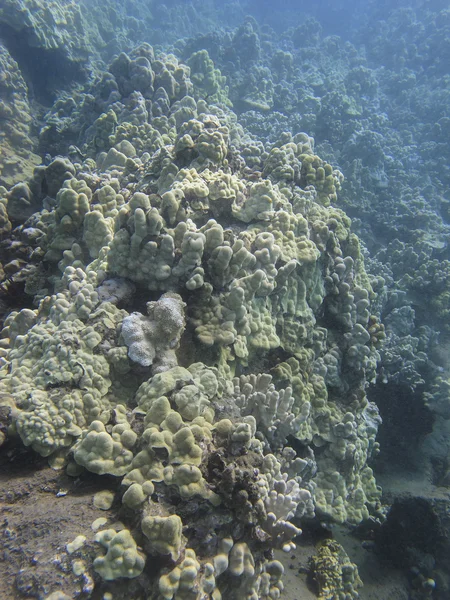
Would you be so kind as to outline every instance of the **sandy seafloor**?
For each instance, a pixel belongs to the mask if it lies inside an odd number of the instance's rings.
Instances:
[[[348,528],[341,526],[333,526],[333,538],[343,546],[352,562],[357,565],[360,577],[364,585],[359,591],[359,600],[410,600],[410,588],[405,571],[391,567],[373,552],[364,548],[361,540],[352,535]],[[449,488],[438,487],[426,482],[420,477],[416,477],[414,473],[398,470],[377,475],[377,481],[383,490],[383,498],[386,503],[390,504],[396,499],[414,498],[443,499],[450,501],[450,492]],[[285,586],[283,597],[286,600],[313,600],[318,597],[311,591],[306,575],[309,557],[315,553],[315,547],[313,543],[309,543],[300,537],[295,551],[290,554],[290,561],[279,550],[277,558],[285,565],[285,573],[283,581]]]
[[[333,538],[343,546],[352,562],[357,565],[360,577],[364,585],[358,590],[360,600],[409,600],[409,586],[405,571],[393,568],[384,562],[373,552],[364,548],[361,540],[353,536],[349,530],[341,526],[333,526]],[[316,552],[315,545],[300,538],[295,551],[289,554],[289,559],[279,550],[276,556],[285,566],[283,599],[288,600],[313,600],[318,597],[311,589],[307,576],[308,559]],[[411,480],[394,479],[380,477],[385,495],[400,497],[411,497],[411,484],[416,487]],[[417,495],[422,496],[428,496],[435,498],[440,495],[437,489],[424,491],[423,482],[417,482]],[[443,489],[441,493],[450,499],[450,493]]]
[[[372,553],[363,549],[360,542],[352,538],[343,530],[335,530],[335,537],[345,548],[352,561],[358,566],[360,576],[364,583],[364,587],[359,590],[359,596],[361,600],[408,600],[407,585],[405,577],[399,570],[392,569],[380,563]],[[315,547],[311,544],[304,544],[300,542],[290,560],[280,556],[276,557],[282,561],[286,568],[283,581],[285,586],[283,596],[284,600],[313,600],[317,598],[308,585],[305,572],[309,557],[315,553]]]
[[[0,538],[0,600],[15,600],[31,593],[37,582],[45,582],[52,587],[59,582],[67,594],[76,593],[79,589],[69,566],[64,564],[65,545],[80,534],[88,533],[91,523],[100,517],[108,516],[111,525],[113,511],[106,514],[93,505],[93,494],[104,489],[116,490],[117,482],[112,478],[91,477],[80,486],[79,481],[49,467],[46,460],[28,450],[15,448],[1,457],[0,468],[0,513],[2,517],[2,534]],[[340,543],[357,566],[364,585],[359,591],[360,600],[409,600],[407,574],[384,563],[370,550],[363,548],[363,542],[344,526],[333,526],[333,538]],[[289,554],[277,551],[275,556],[285,567],[283,599],[288,600],[313,600],[317,597],[307,577],[308,560],[316,551],[313,540],[306,534],[298,538],[297,549]],[[379,475],[378,480],[384,491],[384,499],[389,503],[396,498],[415,497],[450,498],[448,489],[425,485],[422,479],[415,481],[414,474],[402,472]],[[117,581],[115,587],[114,600],[127,599],[127,581]]]

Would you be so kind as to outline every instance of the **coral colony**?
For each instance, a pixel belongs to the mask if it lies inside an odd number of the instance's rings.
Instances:
[[[94,1],[90,25],[76,5],[17,0],[0,9],[6,45],[0,44],[0,113],[10,123],[1,134],[0,175],[0,223],[4,277],[1,290],[0,444],[27,446],[82,487],[86,481],[105,481],[93,504],[103,515],[67,539],[54,564],[66,566],[80,598],[89,598],[97,585],[104,600],[114,600],[115,584],[130,579],[127,599],[194,600],[274,600],[282,596],[285,567],[280,549],[290,556],[306,522],[357,525],[386,518],[370,461],[379,453],[380,403],[368,392],[369,384],[421,389],[427,369],[434,377],[426,392],[428,410],[448,417],[443,400],[449,385],[436,354],[434,364],[429,357],[448,316],[449,263],[429,249],[441,250],[448,234],[414,192],[419,181],[412,177],[409,197],[402,176],[393,181],[394,159],[388,161],[386,148],[399,142],[372,129],[380,95],[393,85],[407,87],[406,65],[397,81],[386,81],[398,66],[389,63],[379,80],[353,46],[321,35],[316,20],[291,29],[284,50],[250,17],[232,33],[186,39],[164,52],[161,39],[154,47],[143,39],[154,23],[149,17],[123,19],[123,31],[140,43],[112,52],[107,42],[89,50],[101,12]],[[357,598],[362,583],[356,567],[336,540],[327,539],[309,563],[320,598]],[[53,50],[73,85],[70,92],[57,93],[49,73],[34,97],[49,109],[41,118],[38,144],[31,92],[34,77],[25,81],[19,66],[27,55],[7,51],[14,32],[38,52]],[[421,208],[424,222],[433,222],[426,235],[406,233],[407,207]],[[42,600],[67,600],[64,578],[59,586],[36,584]],[[415,584],[430,599],[436,584],[429,571],[417,571]],[[433,324],[415,297],[432,289]],[[88,79],[82,67],[91,55],[99,60]],[[22,5],[23,28],[11,15]],[[385,223],[386,243],[373,241]],[[368,41],[369,56],[381,51]],[[389,193],[400,200],[393,208]],[[355,229],[348,215],[358,216]]]

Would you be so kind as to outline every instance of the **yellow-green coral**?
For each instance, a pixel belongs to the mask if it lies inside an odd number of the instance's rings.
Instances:
[[[45,455],[74,445],[71,457],[91,472],[122,477],[123,519],[133,519],[134,532],[147,553],[168,555],[158,576],[161,597],[189,600],[199,594],[211,597],[278,599],[282,590],[282,565],[263,556],[274,546],[290,552],[300,531],[291,520],[307,515],[357,523],[378,507],[379,491],[367,462],[374,448],[379,415],[364,394],[364,384],[374,376],[377,357],[370,307],[373,292],[364,268],[361,250],[345,214],[332,206],[341,180],[340,174],[314,154],[313,140],[304,134],[284,135],[271,147],[250,140],[229,111],[194,98],[206,94],[216,96],[223,82],[204,51],[191,58],[194,86],[185,67],[172,55],[155,56],[149,45],[115,58],[102,85],[117,101],[104,101],[104,111],[87,131],[76,161],[57,193],[55,208],[36,219],[43,232],[43,251],[55,293],[42,299],[38,309],[9,316],[3,333],[5,366],[0,392],[17,395],[18,411],[11,416],[23,440]],[[96,559],[95,567],[103,578],[134,577],[141,572],[144,561],[129,531],[98,534],[108,553]],[[263,80],[246,102],[269,106],[274,92]],[[285,442],[294,439],[304,448],[301,459]],[[110,295],[107,290],[124,285],[128,293]],[[167,318],[175,300],[179,305],[173,320]],[[81,473],[72,462],[71,475]],[[81,151],[92,156],[82,161]]]
[[[162,554],[170,554],[174,561],[178,560],[181,551],[182,535],[182,521],[178,515],[162,516],[154,516],[148,515],[143,518],[141,522],[142,531],[148,540],[150,547],[150,551]]]
[[[93,421],[74,449],[74,457],[77,463],[85,467],[92,472],[99,474],[109,474],[119,476],[124,475],[129,469],[133,456],[130,450],[136,441],[136,433],[132,431],[127,423],[121,423],[113,426],[110,434],[106,429],[104,424],[100,421]]]
[[[328,206],[336,201],[337,195],[337,190],[339,189],[342,179],[339,172],[334,172],[332,166],[321,160],[318,156],[309,154],[300,155],[301,165],[301,183],[305,186],[313,185],[318,193],[318,199],[324,206]]]
[[[317,584],[320,600],[340,600],[345,598],[349,600],[359,598],[358,590],[363,586],[362,582],[359,576],[357,566],[351,562],[347,554],[341,545],[333,540],[327,540],[319,546],[318,553],[310,559],[309,567],[313,579]]]
[[[222,103],[231,106],[231,103],[228,97],[228,89],[226,85],[226,78],[222,76],[220,70],[215,67],[213,62],[209,56],[207,50],[201,50],[192,54],[187,63],[190,68],[191,79],[195,87],[195,97],[202,97],[213,103]]]
[[[108,581],[123,577],[128,578],[133,578],[139,576],[143,571],[145,564],[145,556],[138,549],[136,543],[129,530],[125,529],[117,533],[114,529],[108,529],[97,533],[94,540],[99,543],[107,550],[106,555],[97,557],[94,561],[94,569],[100,574],[102,578]]]

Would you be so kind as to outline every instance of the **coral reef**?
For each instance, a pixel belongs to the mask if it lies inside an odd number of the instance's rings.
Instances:
[[[287,7],[274,18],[263,5],[254,6],[251,17],[233,31],[199,36],[177,44],[184,58],[205,47],[227,81],[229,97],[247,133],[261,140],[270,154],[270,163],[256,143],[248,140],[243,154],[248,166],[270,178],[272,172],[287,181],[299,182],[318,173],[325,186],[332,163],[346,175],[334,205],[344,209],[367,249],[362,248],[377,298],[371,307],[372,331],[387,341],[378,348],[381,356],[375,385],[367,391],[370,399],[378,403],[383,421],[380,440],[384,443],[385,459],[378,464],[397,465],[399,471],[412,460],[425,481],[442,481],[441,465],[447,455],[446,433],[449,424],[438,407],[442,407],[448,375],[448,314],[449,206],[447,194],[449,178],[448,113],[448,83],[442,58],[449,30],[448,9],[442,3],[390,7],[385,3],[366,3],[364,19],[354,5],[347,15],[340,5],[335,32],[330,25],[332,8],[328,3],[324,20],[321,5],[304,7],[304,15]],[[323,159],[318,169],[311,155],[301,171],[293,162],[288,171],[279,159],[282,132],[306,131],[316,139],[314,152]],[[350,22],[358,24],[353,34],[342,36],[342,30],[348,31]],[[410,439],[420,439],[417,452]],[[403,419],[406,413],[409,427],[406,432]],[[283,23],[278,33],[276,22]]]
[[[32,151],[33,143],[30,137],[30,127],[32,120],[31,108],[28,99],[27,87],[17,63],[12,57],[4,45],[0,43],[0,70],[2,74],[0,78],[0,118],[2,122],[2,128],[0,134],[0,184],[9,187],[30,177],[35,166],[41,162],[40,157]]]
[[[0,312],[0,443],[16,456],[37,454],[72,479],[73,486],[102,482],[91,504],[106,516],[85,527],[79,519],[54,562],[66,574],[67,590],[53,577],[45,585],[24,568],[15,580],[18,591],[48,598],[91,594],[94,587],[108,600],[114,585],[137,599],[144,589],[154,598],[280,598],[284,566],[273,557],[274,548],[292,552],[307,521],[379,528],[381,494],[371,467],[385,474],[410,467],[424,486],[449,487],[449,225],[448,68],[449,12],[440,2],[395,6],[371,0],[362,8],[296,2],[271,15],[266,2],[243,1],[154,2],[5,0],[0,9]],[[447,598],[448,582],[439,535],[424,549],[402,530],[412,598]],[[309,564],[321,597],[358,597],[358,571],[335,541],[328,541]],[[411,508],[394,506],[374,545],[389,553],[389,527]]]
[[[291,551],[301,530],[292,520],[312,517],[356,524],[378,510],[380,494],[367,461],[377,450],[378,411],[365,395],[366,383],[374,379],[378,354],[369,304],[375,295],[365,270],[359,243],[345,214],[334,206],[343,176],[315,154],[313,140],[305,134],[283,135],[272,151],[262,152],[262,173],[255,181],[238,151],[247,138],[229,110],[205,103],[205,79],[189,78],[189,69],[170,55],[155,55],[146,44],[113,60],[106,76],[111,93],[84,134],[80,155],[40,174],[50,181],[54,201],[27,219],[22,227],[38,229],[36,248],[46,268],[36,307],[10,313],[2,330],[3,367],[0,380],[2,398],[14,396],[10,430],[55,466],[80,477],[84,470],[119,479],[126,528],[101,529],[88,544],[99,542],[107,553],[94,559],[93,568],[106,582],[121,577],[140,578],[146,555],[171,557],[160,566],[154,582],[162,598],[191,597],[200,589],[208,597],[241,597],[278,598],[282,588],[283,565],[268,557],[271,547]],[[27,189],[38,199],[42,192],[32,179]]]

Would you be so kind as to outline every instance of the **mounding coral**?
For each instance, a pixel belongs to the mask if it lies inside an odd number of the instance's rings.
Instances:
[[[364,387],[374,378],[378,354],[371,303],[375,296],[366,273],[357,237],[350,232],[350,219],[334,205],[343,176],[314,153],[314,141],[305,134],[283,135],[274,147],[264,147],[238,127],[231,109],[205,102],[205,85],[211,86],[218,101],[223,82],[204,55],[200,57],[205,72],[218,75],[213,85],[202,78],[190,79],[189,69],[170,55],[155,56],[152,47],[144,45],[115,59],[104,79],[93,84],[91,95],[106,87],[112,91],[86,131],[79,152],[53,187],[54,203],[31,216],[23,226],[39,231],[37,246],[45,267],[34,308],[10,313],[2,330],[0,393],[12,410],[10,433],[17,432],[25,444],[75,476],[86,470],[121,480],[123,516],[128,528],[102,530],[92,540],[107,551],[95,559],[92,569],[105,580],[140,577],[146,558],[157,566],[152,585],[161,598],[278,598],[282,590],[283,565],[270,558],[270,548],[294,549],[302,517],[358,524],[376,510],[381,496],[367,461],[377,450],[375,438],[380,419],[376,407],[367,400]],[[245,157],[258,154],[262,171],[253,170]]]

